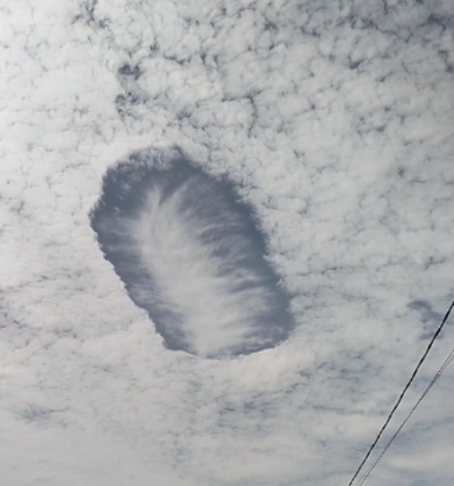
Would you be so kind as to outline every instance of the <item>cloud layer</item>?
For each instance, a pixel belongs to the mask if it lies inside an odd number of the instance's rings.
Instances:
[[[454,3],[450,0],[276,0],[188,1],[92,0],[72,2],[18,0],[0,7],[0,215],[0,479],[8,485],[185,486],[332,486],[347,483],[426,345],[427,339],[450,302],[454,285],[453,209],[454,205]],[[291,296],[290,310],[296,324],[290,337],[276,347],[230,359],[208,359],[165,348],[147,313],[133,302],[115,268],[103,256],[87,216],[102,196],[103,177],[146,146],[165,154],[178,145],[208,181],[228,180],[254,213],[257,225],[267,239],[267,260]],[[449,367],[365,486],[452,485],[454,367]],[[404,415],[453,346],[453,326],[447,326],[396,419]],[[196,241],[193,230],[205,227],[190,201],[187,214],[198,223],[188,229],[188,243]],[[134,257],[149,274],[138,246]],[[191,247],[194,254],[210,247],[206,244]],[[239,301],[231,301],[228,308],[241,308]],[[186,200],[183,183],[178,201]],[[218,292],[216,304],[226,306]]]

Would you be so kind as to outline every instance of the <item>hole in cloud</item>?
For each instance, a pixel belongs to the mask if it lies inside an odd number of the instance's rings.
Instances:
[[[168,349],[179,350],[205,357],[217,357],[251,353],[275,346],[287,338],[293,327],[293,321],[288,309],[288,297],[279,283],[279,278],[265,258],[266,250],[265,237],[258,226],[251,207],[239,198],[232,182],[215,179],[201,170],[178,149],[166,153],[152,150],[133,153],[128,159],[109,169],[104,177],[101,197],[91,213],[91,224],[96,233],[102,251],[124,283],[130,298],[140,307],[146,310]]]
[[[430,302],[422,299],[420,300],[414,300],[408,303],[409,308],[418,312],[422,325],[422,339],[431,339],[443,316],[434,310]]]

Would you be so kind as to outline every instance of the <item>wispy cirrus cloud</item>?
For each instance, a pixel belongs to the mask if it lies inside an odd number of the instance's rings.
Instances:
[[[217,181],[197,169],[185,155],[177,151],[161,168],[164,156],[151,150],[135,154],[125,163],[131,165],[129,179],[122,168],[110,169],[104,183],[104,192],[93,214],[93,224],[104,252],[113,262],[117,272],[124,280],[133,300],[148,311],[169,348],[185,350],[198,355],[208,357],[249,353],[277,345],[290,334],[293,326],[284,289],[279,284],[279,278],[265,259],[266,245],[265,238],[257,226],[252,209],[242,202],[228,181]]]

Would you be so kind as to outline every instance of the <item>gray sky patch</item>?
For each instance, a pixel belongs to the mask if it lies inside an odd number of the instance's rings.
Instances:
[[[421,299],[411,301],[408,305],[409,308],[418,312],[422,323],[422,339],[430,339],[439,325],[443,317],[440,313],[434,311],[430,302]]]
[[[154,151],[134,153],[129,159],[108,170],[103,183],[102,195],[91,215],[91,223],[98,236],[100,247],[123,281],[131,299],[148,312],[167,348],[209,357],[251,353],[275,346],[287,338],[293,327],[293,321],[288,309],[288,298],[276,274],[266,260],[266,239],[258,226],[252,208],[239,199],[232,184],[226,180],[216,180],[202,171],[181,152],[176,151],[167,160]]]

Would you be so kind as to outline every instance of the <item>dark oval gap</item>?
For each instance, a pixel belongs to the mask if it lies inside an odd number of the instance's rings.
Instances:
[[[289,310],[289,297],[280,283],[279,277],[266,260],[266,238],[257,224],[253,209],[241,199],[230,181],[216,179],[204,172],[179,149],[168,156],[152,150],[133,153],[128,159],[108,169],[103,179],[101,196],[90,214],[90,220],[105,258],[112,263],[133,302],[148,313],[167,348],[210,358],[248,354],[276,346],[288,337],[295,325]]]

